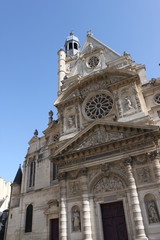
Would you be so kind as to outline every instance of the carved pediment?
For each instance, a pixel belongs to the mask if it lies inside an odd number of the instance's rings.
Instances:
[[[159,132],[159,128],[155,126],[145,126],[145,127],[126,124],[122,123],[108,122],[105,120],[100,120],[98,119],[92,123],[79,133],[71,139],[67,141],[64,145],[53,154],[52,157],[60,156],[62,154],[68,154],[81,151],[90,148],[94,148],[98,147],[105,146],[108,144],[115,144],[119,142],[124,140],[129,141],[131,138],[131,143],[133,138],[137,138],[142,135],[148,133],[151,138],[152,132]]]
[[[94,131],[89,134],[89,136],[81,140],[78,145],[77,145],[71,150],[80,150],[89,147],[96,146],[100,144],[109,143],[109,142],[117,140],[122,139],[125,137],[127,137],[127,134],[122,132],[113,131],[113,132],[106,131],[105,127],[103,126],[99,127],[97,127]]]

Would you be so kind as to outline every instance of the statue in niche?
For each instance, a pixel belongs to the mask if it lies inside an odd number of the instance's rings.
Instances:
[[[76,127],[75,124],[75,116],[73,115],[68,117],[68,122],[67,120],[68,124],[67,123],[68,127],[69,128],[75,128]]]
[[[149,223],[156,223],[160,222],[160,220],[158,212],[155,201],[151,200],[153,201],[148,201],[147,204],[148,215],[149,219]]]
[[[133,108],[131,101],[129,98],[130,97],[125,97],[125,102],[126,100],[125,105],[127,110],[129,110]]]
[[[78,208],[77,206],[77,208],[73,208],[72,213],[72,226],[73,232],[80,232],[81,230],[81,223],[80,216],[80,212]]]

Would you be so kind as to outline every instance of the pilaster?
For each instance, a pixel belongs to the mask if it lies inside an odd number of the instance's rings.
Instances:
[[[59,230],[60,238],[58,239],[63,240],[67,240],[67,209],[66,192],[66,173],[60,173],[58,177],[60,186],[60,217],[59,224],[60,222]]]
[[[90,205],[88,193],[87,180],[87,168],[83,168],[82,170],[81,168],[81,179],[82,195],[82,206],[83,222],[83,240],[91,240],[93,239],[92,236],[91,222]]]
[[[153,165],[154,172],[155,174],[156,181],[159,185],[160,183],[160,152],[159,151],[156,151],[152,152],[149,154],[151,158]]]

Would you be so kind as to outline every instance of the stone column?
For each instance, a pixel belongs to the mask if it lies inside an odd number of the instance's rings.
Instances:
[[[90,206],[88,193],[87,180],[87,170],[88,169],[84,168],[82,169],[81,170],[81,180],[82,196],[82,209],[83,225],[83,240],[92,240],[92,234],[91,223]]]
[[[90,198],[90,208],[92,213],[91,220],[91,225],[93,226],[92,231],[92,236],[93,240],[96,239],[97,239],[97,229],[95,215],[96,215],[96,211],[97,209],[96,210],[97,206],[95,204],[93,196],[91,197]]]
[[[159,185],[160,181],[160,153],[158,151],[154,151],[154,152],[149,153],[149,157],[150,156],[153,163],[154,172],[155,174],[156,180]]]
[[[66,173],[60,173],[58,177],[60,186],[60,216],[59,214],[60,218],[59,223],[60,224],[59,229],[60,240],[67,240],[67,210],[66,193]]]
[[[133,215],[133,219],[135,226],[135,240],[146,240],[149,238],[147,238],[144,230],[144,226],[143,222],[142,215],[139,202],[138,194],[135,181],[132,170],[131,162],[132,162],[131,158],[126,158],[128,159],[125,159],[124,163],[126,167],[128,177],[129,193],[131,201],[131,210]]]

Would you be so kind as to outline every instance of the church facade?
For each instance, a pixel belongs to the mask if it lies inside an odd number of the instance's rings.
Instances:
[[[29,143],[29,148],[23,166],[23,175],[20,168],[12,185],[12,192],[6,240],[48,240],[148,240],[160,240],[160,234],[160,113],[160,79],[154,79],[148,81],[144,65],[137,64],[132,60],[131,55],[125,52],[122,56],[95,38],[90,31],[81,51],[78,38],[72,33],[66,38],[65,49],[60,49],[58,53],[59,60],[58,79],[58,97],[55,103],[58,113],[58,119],[53,121],[53,112],[49,111],[49,122],[43,137],[38,137],[37,129]]]

